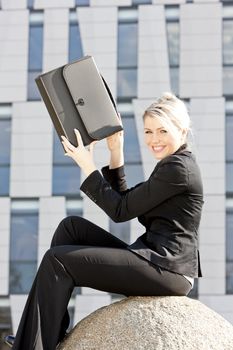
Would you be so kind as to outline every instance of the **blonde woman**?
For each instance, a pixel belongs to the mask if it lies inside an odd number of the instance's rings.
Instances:
[[[187,135],[190,129],[190,119],[184,103],[171,93],[165,93],[143,113],[145,142],[155,160],[159,160],[148,180],[128,189],[125,181],[123,149],[123,131],[115,134],[107,139],[107,144],[110,151],[110,165],[102,169],[102,175],[96,168],[91,151],[84,147],[79,132],[75,130],[79,146],[75,149],[64,136],[63,143],[67,155],[72,158],[87,176],[81,186],[81,190],[116,222],[126,221],[137,217],[139,221],[144,227],[144,233],[130,246],[84,218],[74,216],[65,218],[59,225],[52,240],[51,247],[46,253],[42,261],[33,285],[15,338],[8,337],[7,342],[16,350],[54,350],[64,336],[69,323],[67,307],[74,286],[85,286],[108,292],[122,294],[128,296],[136,295],[147,296],[155,295],[166,296],[185,296],[192,290],[193,279],[201,275],[198,248],[198,232],[203,202],[203,193],[200,172],[194,156],[187,146]]]

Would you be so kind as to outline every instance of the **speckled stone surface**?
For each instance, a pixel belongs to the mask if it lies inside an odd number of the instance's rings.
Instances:
[[[129,297],[105,307],[99,309],[78,323],[72,331],[59,347],[59,350],[195,350],[233,350],[233,326],[219,315],[200,302],[186,297]]]

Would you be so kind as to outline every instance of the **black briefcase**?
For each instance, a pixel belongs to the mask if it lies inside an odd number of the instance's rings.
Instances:
[[[96,140],[100,140],[115,133],[116,132],[122,130],[122,127],[117,111],[115,102],[107,85],[104,79],[101,75],[92,56],[86,56],[81,59],[40,75],[35,80],[43,100],[46,106],[55,128],[60,139],[63,134],[73,145],[77,146],[77,140],[74,131],[74,127],[80,131],[85,146]]]

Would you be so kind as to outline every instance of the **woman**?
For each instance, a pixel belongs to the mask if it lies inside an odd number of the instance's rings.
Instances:
[[[75,149],[64,136],[63,143],[67,155],[77,163],[87,176],[80,189],[116,222],[126,221],[138,217],[139,222],[145,227],[145,232],[133,244],[129,245],[92,223],[80,217],[68,217],[61,222],[56,230],[52,240],[51,247],[46,253],[42,261],[28,298],[16,337],[7,340],[13,343],[14,350],[54,350],[64,336],[69,323],[67,307],[74,286],[85,286],[112,293],[119,293],[127,296],[138,295],[182,296],[188,294],[192,287],[194,278],[201,275],[198,251],[198,230],[203,202],[203,194],[201,176],[194,157],[187,147],[187,135],[190,128],[190,120],[184,103],[170,93],[165,93],[144,112],[144,124],[145,142],[155,159],[159,160],[148,180],[139,184],[133,188],[127,190],[124,173],[123,131],[107,138],[107,144],[110,151],[110,165],[102,169],[103,176],[96,168],[91,151],[84,147],[79,132],[75,130],[79,146]]]

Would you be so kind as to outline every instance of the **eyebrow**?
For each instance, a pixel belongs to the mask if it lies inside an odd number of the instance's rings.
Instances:
[[[156,130],[160,130],[165,128],[163,127],[159,127],[161,128],[157,128]],[[152,130],[149,128],[145,127],[144,130]]]

